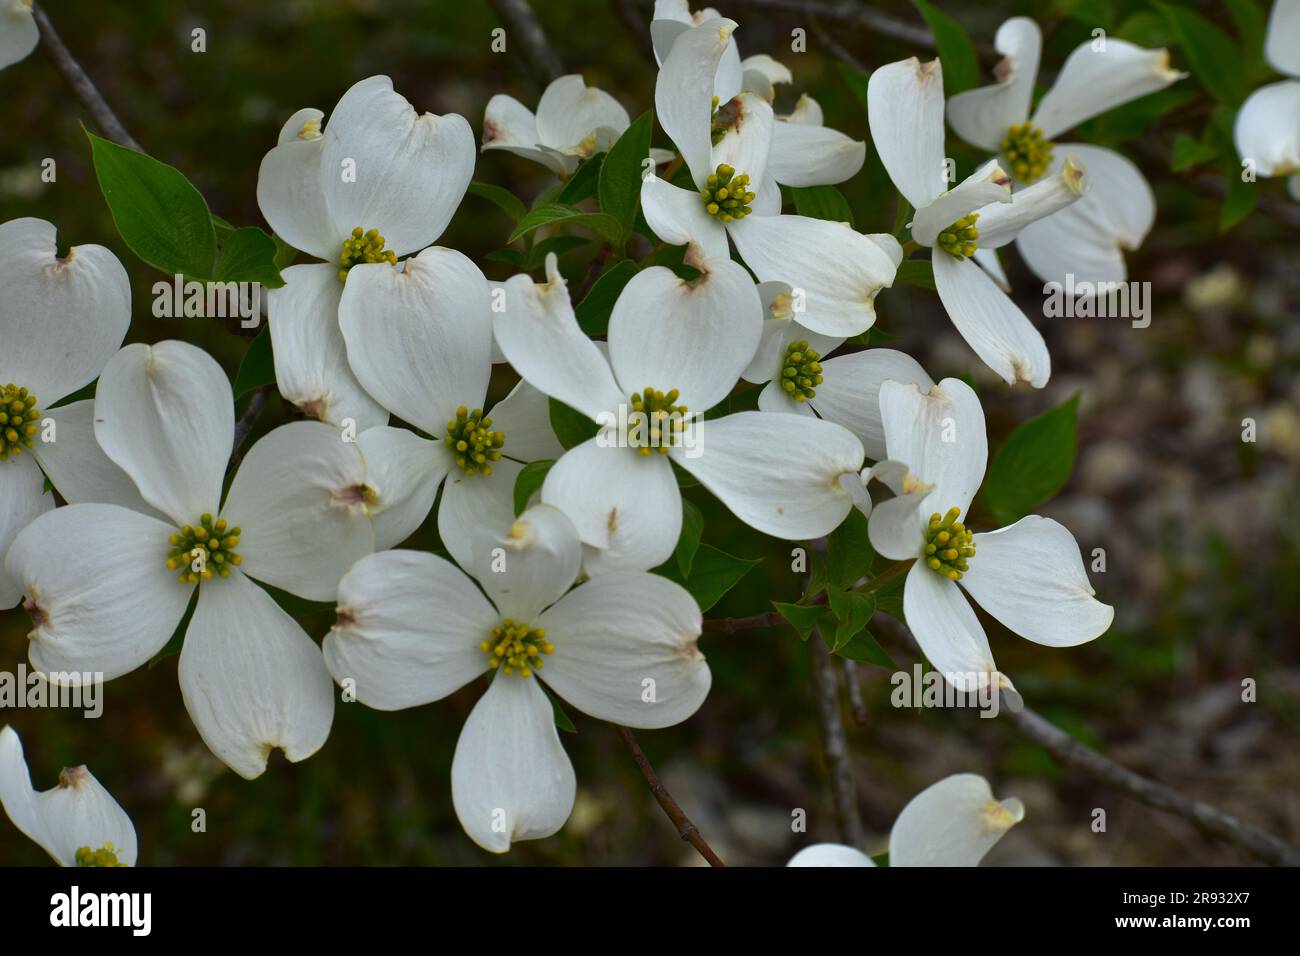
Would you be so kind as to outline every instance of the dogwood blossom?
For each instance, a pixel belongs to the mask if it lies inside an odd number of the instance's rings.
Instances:
[[[1080,200],[1086,188],[1083,170],[1068,157],[1057,172],[1012,197],[1010,177],[992,160],[957,186],[948,190],[948,163],[944,154],[944,104],[942,70],[939,59],[923,64],[914,57],[878,68],[868,81],[869,122],[877,152],[896,187],[916,211],[910,225],[914,242],[933,249],[932,262],[936,288],[951,321],[981,359],[1010,385],[1022,380],[1041,388],[1050,377],[1050,357],[1040,333],[993,279],[971,259],[979,248],[994,249],[1011,241],[1028,225]]]
[[[1064,283],[1069,273],[1078,282],[1121,282],[1127,278],[1123,251],[1138,249],[1155,220],[1154,194],[1135,164],[1113,150],[1080,143],[1053,143],[1059,136],[1088,119],[1166,87],[1187,75],[1170,68],[1167,49],[1147,50],[1117,38],[1101,37],[1083,43],[1070,54],[1050,89],[1030,115],[1042,44],[1041,28],[1031,19],[1017,16],[1001,24],[994,43],[1002,58],[995,70],[996,84],[956,94],[947,105],[948,121],[957,134],[972,145],[999,153],[1017,183],[1029,185],[1060,170],[1072,155],[1088,170],[1092,188],[1089,195],[1066,209],[1026,226],[1017,240],[1017,250],[1042,281]],[[993,252],[980,260],[999,270]]]
[[[344,571],[374,547],[367,469],[356,444],[343,442],[338,431],[320,422],[295,422],[276,429],[248,450],[221,504],[223,478],[234,440],[233,400],[226,374],[206,353],[189,344],[167,341],[154,346],[128,345],[107,362],[95,398],[95,434],[106,455],[130,476],[154,512],[143,513],[113,504],[75,504],[45,513],[16,537],[7,557],[8,572],[21,584],[34,625],[28,639],[31,663],[42,672],[91,671],[112,680],[145,664],[168,643],[198,591],[178,663],[184,703],[208,748],[235,771],[251,779],[264,771],[270,750],[280,747],[292,762],[307,758],[325,742],[333,718],[333,695],[319,650],[294,619],[251,579],[315,600],[332,600]]]
[[[821,536],[838,526],[862,492],[857,475],[864,458],[860,442],[841,426],[800,416],[742,412],[704,421],[695,418],[724,400],[751,359],[761,333],[761,306],[755,286],[741,267],[727,259],[700,261],[701,278],[687,282],[662,266],[645,269],[631,280],[616,301],[609,323],[608,357],[579,329],[564,281],[551,255],[547,261],[548,283],[536,284],[526,274],[508,280],[509,307],[495,316],[496,339],[513,367],[536,388],[587,416],[601,428],[596,436],[566,451],[546,475],[540,498],[571,517],[586,548],[587,572],[652,568],[671,556],[681,530],[681,496],[672,463],[686,470],[748,524],[771,536],[796,540]],[[630,412],[644,413],[647,426],[638,430]]]
[[[637,728],[662,728],[687,720],[701,705],[710,689],[711,673],[696,644],[703,623],[696,602],[684,588],[662,577],[641,572],[602,575],[570,590],[579,573],[582,553],[576,529],[561,512],[543,505],[528,509],[499,540],[499,551],[473,571],[487,598],[462,571],[432,554],[394,550],[363,558],[345,576],[339,588],[338,622],[324,640],[325,661],[337,681],[351,681],[359,700],[380,710],[404,709],[443,698],[487,672],[492,680],[464,724],[452,762],[452,799],[465,833],[486,850],[505,853],[513,842],[550,836],[563,826],[574,806],[575,774],[559,740],[551,703],[538,681],[589,716]]]
[[[0,70],[26,58],[35,48],[39,41],[39,34],[32,11],[32,0],[0,0]]]
[[[1234,137],[1238,154],[1245,160],[1253,161],[1256,174],[1267,176],[1287,176],[1291,195],[1300,201],[1300,0],[1275,0],[1268,23],[1264,51],[1267,62],[1288,79],[1262,87],[1251,94],[1238,112],[1234,126]]]
[[[16,827],[41,847],[61,866],[134,866],[137,858],[137,836],[130,818],[113,797],[84,765],[61,770],[58,787],[42,792],[34,791],[19,735],[8,725],[0,729],[0,804]]]
[[[988,456],[984,415],[975,392],[961,380],[949,378],[927,389],[915,383],[885,381],[878,392],[888,462],[873,471],[897,496],[874,506],[869,523],[869,538],[876,553],[895,561],[914,560],[905,580],[903,608],[908,625],[929,662],[960,691],[977,690],[989,684],[1010,688],[1010,681],[997,671],[984,629],[961,593],[961,589],[1008,629],[1036,643],[1056,647],[1076,646],[1101,636],[1113,622],[1113,608],[1096,600],[1075,539],[1065,527],[1050,519],[1032,515],[994,532],[974,533],[967,525],[970,505],[982,481]]]
[[[127,504],[139,500],[128,480],[102,455],[90,432],[90,402],[76,402],[53,409],[48,407],[92,382],[124,339],[130,320],[130,287],[126,271],[111,250],[99,245],[73,246],[65,257],[58,258],[55,226],[42,220],[25,217],[0,224],[0,244],[9,251],[0,264],[0,334],[5,342],[0,349],[0,560],[19,531],[33,519],[54,507],[53,497],[44,490],[45,475],[68,502],[104,500]],[[0,566],[0,608],[10,608],[22,598],[18,583]]]
[[[938,866],[953,867],[975,867],[1007,831],[1024,818],[1024,805],[1016,798],[996,800],[987,781],[977,774],[964,773],[946,777],[917,794],[903,809],[891,830],[888,852],[888,866],[893,867]],[[823,843],[805,847],[786,864],[792,867],[875,867],[873,859],[858,849],[840,844]]]
[[[257,183],[257,201],[269,225],[290,245],[324,261],[283,269],[284,287],[268,292],[268,314],[279,393],[312,417],[340,426],[349,418],[358,432],[388,422],[388,413],[358,383],[349,365],[340,322],[364,322],[371,311],[393,309],[394,302],[373,300],[378,281],[355,282],[363,274],[401,269],[399,258],[430,246],[442,234],[466,191],[475,163],[474,135],[467,121],[459,115],[418,115],[386,76],[374,76],[355,84],[343,95],[323,129],[324,113],[314,109],[299,110],[282,127],[278,144],[262,160]],[[449,250],[433,249],[420,258],[418,269],[439,283],[446,307],[480,308],[472,302],[487,293],[478,267]],[[391,293],[396,285],[381,286]]]

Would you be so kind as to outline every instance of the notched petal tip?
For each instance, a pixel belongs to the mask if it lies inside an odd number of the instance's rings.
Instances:
[[[89,771],[85,765],[75,766],[77,767],[63,768],[59,774],[59,787],[64,789],[77,788],[82,784],[89,775]]]

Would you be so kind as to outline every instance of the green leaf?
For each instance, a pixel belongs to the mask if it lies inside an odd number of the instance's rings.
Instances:
[[[1212,23],[1193,11],[1167,3],[1155,3],[1156,7],[1164,17],[1197,78],[1213,97],[1229,104],[1238,105],[1246,98],[1246,88],[1242,72],[1232,67],[1240,58],[1233,40]]]
[[[853,214],[847,200],[835,186],[829,185],[806,187],[790,187],[790,192],[799,215],[825,220],[853,224]]]
[[[614,305],[624,288],[638,272],[637,264],[625,258],[601,274],[575,309],[576,318],[582,330],[590,336],[606,335],[609,320]]]
[[[179,655],[182,649],[185,636],[197,605],[198,588],[195,588],[184,613],[171,636],[166,643],[147,663],[146,669],[150,670],[163,661],[171,657]]]
[[[597,433],[599,426],[584,414],[552,398],[548,398],[550,423],[557,438],[566,450],[582,443],[591,438]]]
[[[812,630],[825,611],[825,607],[820,605],[810,606],[777,602],[772,602],[773,606],[790,625],[794,627],[802,640],[807,640]]]
[[[826,634],[822,634],[832,651],[838,652],[849,643],[852,638],[865,628],[875,610],[875,601],[871,594],[852,591],[847,591],[832,587],[827,590],[831,610],[837,621],[834,637],[830,639]]]
[[[698,507],[683,497],[682,501],[683,517],[682,530],[675,548],[675,560],[682,575],[686,577],[690,576],[694,559],[700,545],[704,524],[704,518]]]
[[[803,547],[803,550],[810,564],[809,571],[809,581],[804,594],[801,598],[801,603],[807,604],[823,591],[827,584],[827,569],[826,562],[818,552]]]
[[[1202,165],[1216,158],[1220,152],[1215,146],[1200,142],[1185,133],[1180,132],[1177,136],[1173,145],[1171,164],[1171,170],[1175,172],[1182,172],[1192,167]]]
[[[896,273],[895,286],[900,284],[914,286],[932,291],[936,290],[933,268],[931,260],[905,260],[900,265]]]
[[[597,153],[582,162],[576,169],[556,197],[557,202],[567,205],[574,205],[596,195],[600,173],[605,157],[604,153]]]
[[[621,246],[623,239],[622,226],[614,217],[603,213],[585,213],[567,206],[551,203],[538,206],[527,213],[518,224],[508,241],[513,242],[543,226],[549,225],[580,226],[591,230],[603,239]]]
[[[299,251],[273,232],[272,238],[276,246],[276,253],[274,260],[277,269],[282,270],[294,262]]]
[[[514,223],[518,223],[527,214],[527,209],[523,202],[511,192],[499,186],[479,181],[473,181],[469,184],[468,192],[492,203],[504,212]]]
[[[744,559],[729,554],[707,544],[700,544],[694,559],[690,576],[682,575],[673,559],[653,570],[663,576],[682,584],[694,597],[702,612],[709,610],[757,564],[759,560]]]
[[[899,575],[872,591],[878,612],[886,613],[901,622],[906,623],[903,607],[903,599],[906,579],[906,575]]]
[[[263,327],[250,344],[242,360],[236,376],[233,390],[236,401],[255,389],[276,383],[271,336],[269,326]]]
[[[1226,164],[1228,190],[1220,211],[1219,226],[1220,233],[1225,232],[1240,222],[1254,210],[1259,201],[1260,194],[1255,182],[1244,182],[1234,160],[1231,156]]]
[[[865,627],[853,636],[842,646],[835,650],[836,654],[850,660],[875,664],[893,670],[897,670],[897,665]]]
[[[863,110],[868,110],[868,88],[869,74],[855,69],[843,63],[838,63],[838,67],[842,78]]]
[[[1077,393],[1060,405],[1019,425],[1010,435],[990,464],[983,486],[983,501],[1000,523],[1007,524],[1018,520],[1055,495],[1068,481],[1074,465],[1077,441],[1077,413],[1079,397]]]
[[[925,0],[913,0],[913,4],[925,20],[935,38],[936,45],[942,65],[945,93],[948,97],[976,86],[979,81],[978,58],[974,47],[964,28],[958,23]]]
[[[257,227],[244,227],[235,230],[222,240],[220,258],[217,265],[214,277],[217,282],[256,282],[267,288],[281,288],[285,284],[276,262],[278,249],[274,239]]]
[[[513,499],[514,513],[517,517],[524,511],[533,495],[540,489],[549,470],[555,464],[555,460],[541,460],[528,463],[522,469],[517,476],[513,487]]]
[[[120,146],[88,132],[96,175],[118,231],[129,248],[143,261],[169,275],[179,274],[200,279],[210,278],[216,251],[216,237],[212,216],[203,197],[181,172],[149,156]]]
[[[525,266],[524,271],[530,271],[543,266],[548,255],[552,253],[561,256],[568,252],[578,248],[590,245],[590,240],[584,237],[565,235],[557,235],[536,242],[530,250],[524,260]]]
[[[868,536],[868,520],[857,507],[852,507],[842,523],[827,538],[827,578],[832,586],[843,588],[849,587],[868,574],[874,557],[874,552]]]
[[[644,161],[648,159],[654,119],[654,111],[648,110],[634,121],[611,148],[600,170],[598,189],[601,210],[618,222],[619,230],[616,242],[620,249],[632,230],[639,207],[642,183],[645,172]]]
[[[576,734],[578,731],[572,720],[565,712],[559,702],[554,695],[547,693],[552,705],[553,711],[554,722],[557,727],[564,731]]]

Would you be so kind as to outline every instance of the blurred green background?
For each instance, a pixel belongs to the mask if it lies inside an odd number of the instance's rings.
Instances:
[[[1091,576],[1101,599],[1116,606],[1116,625],[1094,644],[1062,652],[1021,641],[981,614],[998,660],[1032,706],[1119,761],[1300,843],[1300,659],[1297,624],[1300,323],[1297,229],[1258,209],[1224,232],[1216,188],[1232,156],[1174,173],[1169,162],[1178,133],[1195,139],[1226,119],[1194,78],[1085,126],[1078,138],[1115,146],[1139,163],[1158,194],[1158,222],[1141,251],[1128,256],[1131,277],[1154,284],[1154,321],[1144,330],[1117,319],[1036,319],[1053,355],[1050,387],[1011,390],[989,375],[952,328],[933,293],[903,286],[880,295],[880,325],[935,376],[965,375],[979,387],[994,450],[1014,425],[1081,392],[1079,459],[1070,485],[1044,512],[1071,527],[1085,555],[1105,547],[1107,572]],[[329,743],[313,758],[293,766],[276,754],[265,776],[247,783],[209,756],[182,706],[173,657],[108,684],[102,719],[59,710],[0,712],[21,733],[38,790],[53,786],[61,766],[86,763],[136,821],[142,864],[663,864],[699,862],[658,809],[612,727],[570,711],[579,732],[561,734],[580,781],[574,816],[559,834],[492,858],[464,836],[451,809],[449,767],[459,728],[482,689],[481,682],[437,704],[392,714],[340,703]],[[419,111],[463,113],[478,132],[489,96],[507,91],[532,108],[542,91],[513,42],[504,55],[490,52],[493,10],[477,0],[227,0],[223,2],[52,0],[44,5],[68,45],[145,150],[184,171],[224,219],[263,226],[254,195],[258,164],[286,117],[304,105],[327,111],[353,81],[384,72]],[[1249,857],[1056,764],[1003,721],[977,719],[972,712],[894,710],[885,669],[855,666],[862,708],[844,706],[864,820],[878,852],[894,818],[912,794],[950,772],[975,771],[1026,803],[1028,817],[990,854],[990,863],[1241,864]],[[705,707],[682,727],[638,736],[675,796],[728,863],[780,864],[805,843],[836,838],[806,651],[788,627],[703,637],[715,684]],[[127,341],[188,340],[209,349],[233,377],[248,341],[213,320],[153,320],[149,307],[154,274],[121,243],[96,184],[81,123],[91,124],[41,51],[0,74],[0,221],[31,215],[55,222],[65,247],[100,242],[117,252],[132,276],[136,313]],[[778,113],[806,91],[822,102],[828,124],[869,141],[865,116],[840,68],[844,58],[865,69],[929,51],[839,18],[813,18],[782,3],[730,3],[720,9],[740,22],[741,53],[768,52],[795,70],[795,85],[778,93]],[[649,4],[577,0],[536,5],[565,69],[616,95],[634,117],[653,105],[654,67],[645,33]],[[1147,2],[939,3],[974,39],[987,77],[993,33],[1007,15],[1032,14],[1045,29],[1043,71],[1051,73],[1096,26],[1151,46],[1173,41]],[[697,487],[686,493],[706,514],[705,541],[761,563],[707,616],[749,615],[800,594],[786,544],[757,537]],[[512,271],[483,257],[504,245],[511,224],[493,205],[467,196],[442,243],[466,251],[496,280]],[[866,169],[843,187],[862,231],[892,231],[896,198],[870,148]],[[475,176],[530,200],[553,181],[542,167],[502,152],[481,156]],[[1268,11],[1265,3],[1190,4],[1233,38],[1249,41]],[[0,670],[26,660],[26,614],[0,612]],[[1041,316],[1041,286],[1012,253],[1004,257],[1018,299],[1031,316]],[[903,628],[877,614],[871,631],[902,667],[918,658]],[[45,864],[44,852],[0,822],[0,863]],[[1252,87],[1270,78],[1256,54],[1221,64]],[[871,9],[918,28],[923,23],[910,3],[872,3]],[[593,249],[568,252],[561,263],[576,289]],[[1279,180],[1254,185],[1269,207],[1288,204]],[[277,398],[259,420],[258,435],[286,418]],[[963,176],[979,158],[949,138]],[[314,637],[326,632],[330,613],[303,616]],[[1242,679],[1258,681],[1258,703],[1240,702]],[[1108,810],[1108,833],[1089,830],[1095,807]],[[207,53],[191,53],[191,29],[206,29]],[[57,160],[57,183],[40,182],[41,160]],[[791,812],[807,810],[808,834],[791,833]],[[190,832],[193,807],[206,809],[207,833]],[[794,28],[808,31],[807,53],[789,50]],[[1258,422],[1258,442],[1240,440],[1245,417]],[[502,395],[514,377],[503,368],[493,386]],[[438,546],[431,526],[412,545]]]

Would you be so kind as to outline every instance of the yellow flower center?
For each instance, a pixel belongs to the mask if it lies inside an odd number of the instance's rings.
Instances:
[[[815,386],[820,385],[823,379],[819,353],[811,349],[807,341],[796,341],[788,345],[781,373],[781,386],[790,398],[800,403],[816,396]]]
[[[37,398],[26,388],[21,388],[11,383],[0,388],[0,462],[21,456],[23,450],[32,448],[38,431],[41,413],[37,406]]]
[[[504,432],[491,430],[492,418],[484,418],[482,409],[469,410],[465,405],[457,408],[457,418],[447,422],[447,434],[444,441],[451,448],[457,465],[467,474],[492,475],[492,463],[500,460],[505,439]]]
[[[547,640],[545,630],[514,622],[510,619],[503,619],[499,625],[491,630],[489,637],[481,642],[479,648],[487,655],[489,667],[508,675],[517,674],[524,678],[531,677],[534,670],[540,670],[544,665],[543,656],[552,654],[555,646]]]
[[[748,189],[750,182],[748,174],[737,174],[733,167],[725,163],[718,165],[715,173],[708,176],[705,187],[700,192],[707,212],[724,223],[743,218],[752,211],[750,205],[757,195]]]
[[[963,524],[957,521],[961,511],[954,507],[941,517],[937,512],[931,516],[926,533],[926,542],[922,559],[929,568],[952,581],[958,581],[968,569],[968,562],[975,554],[973,535]]]
[[[340,265],[339,276],[341,281],[346,282],[348,272],[355,265],[359,264],[385,262],[396,266],[397,258],[394,252],[385,250],[385,239],[375,228],[365,231],[359,226],[352,231],[351,237],[344,241],[339,260]]]
[[[75,864],[79,867],[124,867],[128,864],[119,861],[118,856],[122,851],[117,849],[110,843],[105,843],[99,850],[93,850],[88,846],[77,849],[75,855]]]
[[[652,388],[647,388],[630,396],[631,415],[629,415],[628,445],[637,448],[640,455],[649,456],[653,449],[664,455],[675,442],[678,433],[687,426],[687,406],[675,404],[680,392],[676,388],[665,393]]]
[[[240,544],[240,527],[229,528],[226,519],[213,520],[212,514],[203,514],[197,526],[186,525],[168,538],[169,547],[166,565],[169,570],[177,571],[180,582],[187,584],[196,584],[201,581],[210,581],[213,577],[228,578],[231,572],[231,566],[240,566],[243,558],[233,550]]]
[[[1053,154],[1053,144],[1044,137],[1042,131],[1028,121],[1010,127],[1002,139],[999,148],[1006,158],[1015,178],[1022,183],[1031,184],[1043,175],[1050,165]]]
[[[976,225],[980,213],[973,212],[958,220],[941,232],[936,241],[936,245],[945,252],[960,260],[972,256],[976,250],[979,234]]]

